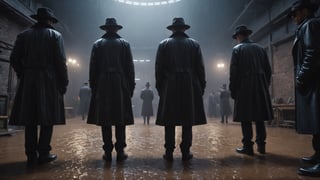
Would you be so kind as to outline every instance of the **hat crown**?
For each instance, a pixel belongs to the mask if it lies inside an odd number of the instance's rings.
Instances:
[[[247,26],[243,25],[239,25],[241,26],[236,27],[235,31],[238,32],[239,32],[243,31],[248,30]]]
[[[291,11],[294,11],[300,9],[306,8],[314,12],[316,12],[319,6],[320,5],[318,5],[314,3],[309,0],[298,0],[294,2],[291,7]]]
[[[59,22],[58,21],[56,17],[54,15],[52,10],[46,7],[42,7],[37,9],[37,14],[30,15],[30,17],[31,17],[37,20],[51,20],[55,23]]]
[[[114,18],[107,18],[105,21],[105,25],[118,25],[116,19]]]
[[[185,29],[189,29],[190,27],[189,25],[185,24],[185,22],[183,18],[181,17],[175,17],[174,19],[173,17],[172,24],[167,27],[167,29],[171,30],[177,28],[175,27],[180,27],[181,29],[181,27]]]
[[[240,25],[236,27],[235,30],[234,34],[232,36],[233,39],[236,39],[236,36],[239,34],[245,34],[250,35],[252,32],[252,30],[248,29],[246,25]]]
[[[181,17],[175,17],[177,18],[173,18],[172,25],[185,25],[185,22],[183,18]]]
[[[53,11],[51,9],[47,8],[38,8],[37,13],[37,15],[42,16],[52,15],[53,13]]]
[[[101,29],[106,30],[111,28],[115,28],[120,29],[123,27],[121,25],[117,24],[117,22],[115,18],[106,18],[105,23],[105,24],[100,26]]]

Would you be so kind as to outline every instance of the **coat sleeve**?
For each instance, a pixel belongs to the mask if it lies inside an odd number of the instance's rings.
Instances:
[[[197,68],[196,66],[197,76],[198,76],[201,88],[202,94],[203,95],[205,90],[206,84],[206,78],[204,64],[200,46],[198,44],[197,49],[197,58],[196,56]]]
[[[127,65],[125,68],[126,68],[126,71],[125,71],[127,78],[126,76],[128,83],[127,81],[129,88],[130,94],[132,98],[134,92],[135,86],[135,73],[133,59],[130,46],[128,42],[126,45],[126,58],[125,56],[126,61],[125,61]]]
[[[231,96],[234,100],[235,98],[237,93],[237,89],[239,81],[238,76],[239,78],[238,69],[238,49],[234,48],[232,54],[230,65],[230,71],[229,69],[230,74],[229,81],[229,89],[231,93]]]
[[[91,51],[90,61],[89,68],[89,79],[90,87],[92,91],[93,95],[96,91],[97,77],[98,70],[97,69],[97,51],[96,44],[94,44]]]
[[[303,37],[303,41],[305,48],[303,56],[304,56],[303,63],[301,66],[300,70],[298,70],[297,77],[296,76],[297,84],[298,86],[302,86],[306,85],[310,83],[309,81],[312,80],[319,70],[320,66],[320,32],[319,34],[320,28],[320,21],[310,21],[306,26],[305,32]]]
[[[155,66],[155,74],[156,84],[156,88],[158,92],[159,96],[161,93],[161,87],[162,89],[164,75],[163,70],[164,70],[163,66],[164,54],[163,50],[163,46],[160,42],[160,44],[157,51]]]
[[[22,67],[23,49],[23,37],[22,39],[21,35],[18,35],[15,42],[12,52],[10,56],[10,64],[13,68],[16,73],[18,78],[21,78],[22,72]]]
[[[66,88],[68,84],[68,75],[66,63],[66,57],[64,48],[64,44],[63,39],[61,35],[58,35],[56,41],[56,45],[54,46],[55,50],[54,48],[55,53],[54,53],[56,57],[55,58],[55,64],[58,74],[59,87],[62,94],[64,94],[66,90]]]

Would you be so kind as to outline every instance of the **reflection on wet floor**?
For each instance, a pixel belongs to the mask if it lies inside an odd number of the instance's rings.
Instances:
[[[103,152],[100,127],[87,124],[79,118],[68,119],[66,126],[55,126],[52,142],[52,153],[58,154],[58,160],[48,164],[34,168],[26,168],[24,151],[24,131],[8,136],[0,137],[0,179],[315,179],[297,175],[296,171],[299,166],[308,166],[299,161],[300,157],[313,154],[311,144],[311,136],[297,135],[294,129],[267,127],[267,155],[261,155],[257,153],[252,157],[236,153],[235,148],[241,146],[241,131],[238,123],[221,124],[218,119],[210,119],[207,125],[193,127],[193,145],[191,149],[195,157],[189,162],[181,162],[181,155],[179,147],[175,149],[173,163],[168,163],[162,159],[164,139],[164,128],[151,123],[150,125],[143,125],[143,119],[136,119],[136,124],[127,127],[127,146],[125,150],[129,156],[128,160],[119,164],[115,160],[116,153],[113,153],[113,162],[105,163],[102,159]],[[181,128],[177,126],[176,145],[180,144]]]

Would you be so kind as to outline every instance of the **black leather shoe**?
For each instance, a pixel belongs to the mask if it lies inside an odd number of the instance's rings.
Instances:
[[[236,152],[243,154],[246,154],[252,156],[254,155],[253,149],[251,148],[246,148],[242,147],[240,148],[236,148]]]
[[[257,151],[262,154],[266,154],[265,147],[266,146],[258,146]]]
[[[105,153],[103,156],[103,160],[108,161],[106,162],[111,162],[112,161],[112,157],[111,153]]]
[[[182,160],[184,161],[188,161],[192,159],[193,158],[193,154],[191,153],[183,153],[182,156]]]
[[[38,163],[41,164],[47,163],[53,161],[57,159],[57,155],[53,154],[50,154],[46,156],[39,156]]]
[[[128,157],[128,155],[123,152],[118,152],[117,155],[116,159],[118,162],[125,161]]]
[[[316,177],[320,177],[320,163],[317,164],[311,167],[301,168],[298,169],[298,174],[300,175],[307,176]]]
[[[173,154],[171,153],[165,153],[163,156],[163,158],[167,161],[172,162],[173,160]]]
[[[307,163],[314,164],[320,163],[320,156],[316,154],[315,154],[310,157],[304,157],[303,156],[302,161]]]

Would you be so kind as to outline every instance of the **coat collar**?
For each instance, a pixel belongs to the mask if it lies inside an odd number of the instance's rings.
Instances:
[[[182,32],[177,32],[173,33],[170,37],[171,38],[181,36],[179,37],[184,37],[188,38],[189,37],[186,33]]]
[[[116,33],[112,32],[108,32],[106,33],[101,37],[104,38],[121,38],[121,36]]]
[[[245,39],[238,44],[243,43],[252,43],[252,41],[251,40],[247,38],[248,39]]]
[[[301,22],[303,23],[299,24],[295,32],[295,38],[293,43],[293,47],[295,45],[298,40],[299,36],[298,38],[298,33],[304,24],[306,24],[309,20],[313,18],[315,16],[311,16],[306,18]]]
[[[315,16],[310,16],[306,18],[305,18],[300,25],[298,25],[297,31],[299,31],[304,24],[312,18]]]
[[[49,24],[45,23],[37,22],[39,23],[35,23],[32,27],[33,28],[49,28],[54,29],[54,27]]]

